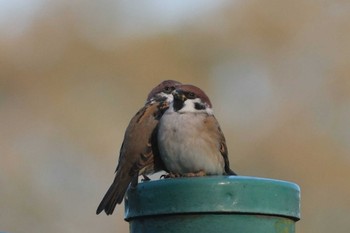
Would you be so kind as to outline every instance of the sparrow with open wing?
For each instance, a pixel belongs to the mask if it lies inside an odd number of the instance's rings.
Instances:
[[[171,80],[165,80],[157,86],[149,93],[145,106],[139,110],[131,120],[126,130],[120,152],[118,163],[114,180],[98,207],[96,213],[98,214],[104,210],[107,215],[112,214],[116,205],[121,203],[130,184],[130,183],[137,184],[138,176],[141,175],[148,179],[146,175],[154,173],[163,169],[163,165],[158,155],[156,130],[158,123],[164,112],[169,106],[169,104],[173,99],[172,91],[181,83]]]
[[[169,177],[190,176],[219,175],[236,175],[229,167],[228,153],[225,138],[216,119],[213,114],[212,105],[208,97],[202,90],[195,86],[191,85],[179,85],[173,92],[174,99],[170,106],[163,115],[159,123],[158,138],[158,146],[161,158],[166,168],[169,173]]]

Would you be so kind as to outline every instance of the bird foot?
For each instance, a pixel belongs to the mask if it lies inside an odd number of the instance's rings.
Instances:
[[[204,176],[207,174],[202,170],[199,171],[194,173],[186,173],[181,176],[185,177],[199,177]]]
[[[151,180],[148,176],[144,175],[141,175],[144,177],[140,180],[143,182],[146,182]]]
[[[177,173],[167,173],[169,174],[164,174],[160,176],[160,179],[164,178],[165,179],[172,178],[176,178],[181,177],[181,175]]]
[[[204,176],[207,174],[202,170],[200,170],[200,171],[192,173],[186,173],[182,174],[176,173],[171,173],[165,174],[160,177],[161,179],[164,178],[164,179],[171,178],[188,177],[199,177]]]

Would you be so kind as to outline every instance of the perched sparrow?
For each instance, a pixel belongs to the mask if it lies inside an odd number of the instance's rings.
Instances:
[[[156,128],[161,117],[165,110],[169,107],[169,104],[173,99],[172,91],[181,83],[171,80],[165,80],[157,86],[149,93],[145,106],[139,110],[131,120],[126,130],[120,152],[118,164],[114,180],[97,209],[96,213],[98,214],[104,210],[108,216],[112,214],[116,205],[121,203],[125,195],[126,190],[130,184],[136,185],[138,180],[138,175],[144,175],[145,179],[149,178],[145,175],[154,173],[163,169],[163,166],[158,154],[156,134]]]
[[[236,175],[229,167],[228,153],[224,136],[216,119],[213,114],[211,102],[205,93],[197,87],[192,85],[178,85],[173,93],[174,99],[169,108],[162,117],[159,124],[158,137],[158,145],[160,156],[168,172],[170,177],[187,176],[222,175]]]

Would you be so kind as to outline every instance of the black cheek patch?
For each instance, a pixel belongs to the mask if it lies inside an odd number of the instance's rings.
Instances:
[[[205,105],[199,103],[195,103],[194,107],[195,107],[196,110],[204,110],[206,108]]]

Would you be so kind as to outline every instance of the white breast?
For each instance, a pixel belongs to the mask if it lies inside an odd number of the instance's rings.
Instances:
[[[182,174],[202,171],[212,175],[222,175],[224,172],[224,161],[219,149],[219,144],[218,139],[212,136],[208,129],[203,128],[203,122],[207,114],[205,113],[186,113],[182,114],[172,111],[167,111],[160,120],[158,135],[158,144],[161,157],[169,172]]]

